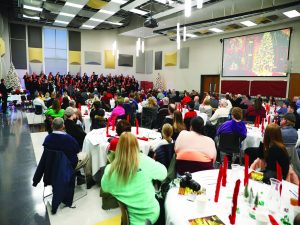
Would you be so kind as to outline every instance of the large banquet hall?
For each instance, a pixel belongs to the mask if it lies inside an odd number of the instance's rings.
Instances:
[[[0,202],[0,225],[235,225],[300,225],[300,0],[1,0],[0,5]]]

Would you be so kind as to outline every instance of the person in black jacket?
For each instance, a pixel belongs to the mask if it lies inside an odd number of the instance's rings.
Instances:
[[[8,92],[9,92],[13,89],[11,88],[6,88],[5,84],[5,80],[3,79],[1,79],[0,89],[0,93],[2,97],[2,109],[3,113],[6,113],[7,108],[7,104]]]
[[[67,107],[64,113],[65,119],[65,128],[66,132],[76,139],[80,147],[81,150],[82,148],[84,139],[86,135],[86,134],[82,128],[82,127],[76,124],[76,120],[77,118],[75,109],[71,107]]]

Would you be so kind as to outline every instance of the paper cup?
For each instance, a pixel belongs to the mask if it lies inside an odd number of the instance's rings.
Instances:
[[[268,216],[264,213],[257,212],[255,218],[256,216],[256,224],[259,225],[267,225],[269,221],[269,220]]]
[[[199,195],[196,197],[196,201],[197,209],[199,212],[203,212],[205,210],[207,202],[208,202],[208,199],[206,195],[202,194],[203,195]]]

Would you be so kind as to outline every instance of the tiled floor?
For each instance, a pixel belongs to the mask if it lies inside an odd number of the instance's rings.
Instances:
[[[65,225],[70,225],[119,224],[111,221],[119,221],[115,219],[120,215],[120,210],[116,209],[107,211],[102,210],[101,205],[101,199],[99,196],[99,187],[95,186],[91,189],[87,191],[87,195],[74,203],[76,209],[68,208],[60,208],[55,216],[50,214],[49,206],[47,211],[43,202],[43,185],[42,181],[37,187],[32,187],[32,180],[37,164],[43,151],[42,144],[47,133],[45,132],[36,132],[40,129],[33,129],[35,133],[30,133],[30,131],[25,114],[20,111],[16,111],[7,115],[0,114],[0,201],[1,205],[0,216],[0,224],[7,225]],[[110,220],[106,224],[106,218]]]

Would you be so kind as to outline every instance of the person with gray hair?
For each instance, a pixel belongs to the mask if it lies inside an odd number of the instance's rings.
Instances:
[[[39,93],[37,92],[35,92],[35,98],[32,103],[33,103],[34,107],[37,105],[41,106],[43,110],[47,110],[47,108],[43,100],[39,98]]]
[[[221,99],[219,103],[219,107],[220,106],[215,112],[210,119],[210,120],[212,124],[212,125],[216,125],[218,121],[219,118],[225,118],[223,117],[227,118],[229,115],[230,109],[227,108],[227,100],[225,99]]]
[[[53,132],[46,137],[43,144],[44,148],[50,150],[60,151],[64,152],[66,156],[69,160],[72,166],[78,172],[80,168],[84,168],[87,179],[87,189],[91,188],[95,183],[92,177],[92,172],[91,161],[89,155],[80,151],[80,147],[77,141],[70,135],[64,131],[65,127],[64,120],[58,117],[53,120],[52,124]],[[77,184],[81,184],[85,181],[81,179],[82,180],[77,180]],[[71,119],[70,113],[71,115],[71,111],[69,108],[67,116]]]

